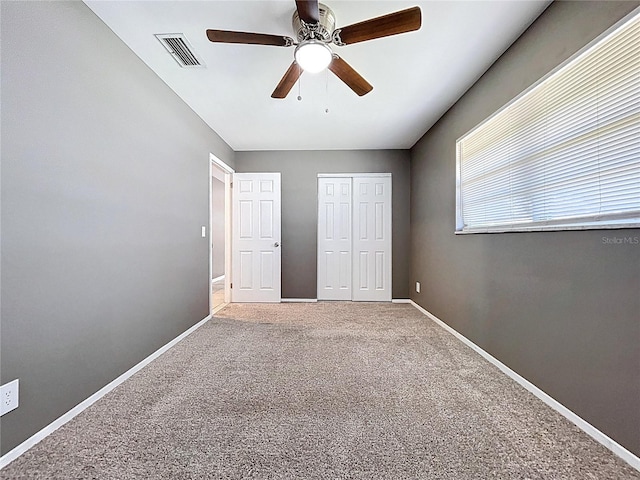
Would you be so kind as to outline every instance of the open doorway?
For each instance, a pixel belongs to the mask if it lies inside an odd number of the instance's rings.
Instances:
[[[209,270],[210,288],[210,310],[213,314],[230,301],[231,247],[231,176],[234,171],[214,155],[210,153],[210,181],[209,196],[210,218],[209,238],[210,244],[210,266]]]

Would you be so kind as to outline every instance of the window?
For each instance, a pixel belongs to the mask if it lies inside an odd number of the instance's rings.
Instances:
[[[633,17],[565,63],[463,137],[457,141],[457,233],[592,228],[640,227],[640,15],[636,9]]]

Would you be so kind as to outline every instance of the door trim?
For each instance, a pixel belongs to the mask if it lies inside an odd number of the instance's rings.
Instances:
[[[358,176],[359,177],[392,177],[392,173],[343,173],[331,174],[326,173],[322,174],[317,174],[317,178],[341,178]]]

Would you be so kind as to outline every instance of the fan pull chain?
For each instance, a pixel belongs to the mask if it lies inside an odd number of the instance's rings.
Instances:
[[[297,99],[298,101],[302,101],[301,90],[301,77],[298,77],[298,94]]]
[[[329,80],[329,70],[328,67],[325,71],[326,73],[325,77],[326,81],[325,82],[325,86],[326,100],[327,106],[325,109],[325,114],[329,114],[329,106],[328,108],[329,102],[329,92],[328,88]]]

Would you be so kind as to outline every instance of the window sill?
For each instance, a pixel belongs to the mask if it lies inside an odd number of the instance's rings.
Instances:
[[[528,232],[551,231],[569,231],[592,230],[636,229],[640,229],[640,221],[633,223],[619,223],[603,225],[589,224],[559,225],[535,225],[501,226],[471,229],[467,230],[457,230],[453,233],[457,235],[477,234],[510,233],[514,233],[518,232],[523,233]]]

